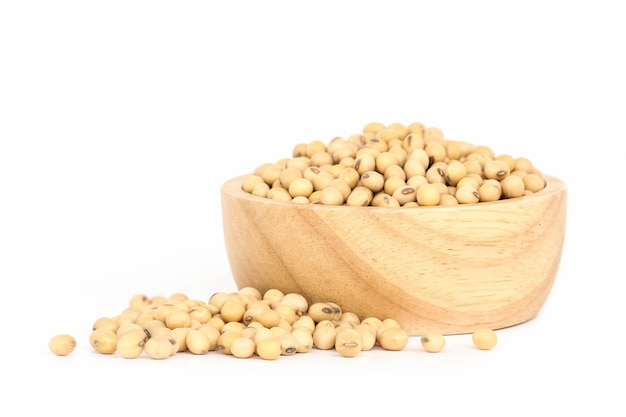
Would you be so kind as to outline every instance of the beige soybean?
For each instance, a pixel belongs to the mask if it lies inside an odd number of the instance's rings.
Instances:
[[[403,166],[397,164],[393,164],[393,165],[388,166],[383,175],[383,176],[386,180],[392,177],[398,177],[405,181],[407,178],[406,172],[403,167]]]
[[[166,328],[166,326],[164,322],[160,320],[156,319],[151,320],[145,324],[145,330],[147,333],[149,337],[153,336],[158,333],[160,329]]]
[[[195,320],[200,323],[203,324],[207,323],[212,316],[211,310],[208,306],[204,305],[200,305],[192,308],[188,312],[191,320]]]
[[[406,135],[402,141],[402,148],[409,152],[415,149],[424,149],[424,141],[423,137],[421,133],[414,132],[410,132],[410,133]]]
[[[328,320],[323,320],[317,324],[312,336],[313,336],[313,345],[318,349],[324,350],[328,350],[334,348],[337,331],[335,325],[332,321]]]
[[[389,328],[394,328],[401,329],[402,327],[400,323],[396,320],[392,318],[386,318],[382,320],[382,327]]]
[[[144,350],[149,358],[153,359],[165,359],[169,357],[175,353],[176,340],[165,335],[161,335],[152,337],[145,342]]]
[[[256,305],[250,306],[246,309],[242,318],[242,322],[247,325],[259,321],[257,320],[261,313],[271,308],[266,304],[261,305]]]
[[[285,294],[280,290],[275,288],[274,288],[267,290],[263,295],[263,300],[268,302],[271,307],[281,301]]]
[[[343,312],[341,307],[337,304],[333,302],[329,301],[325,303],[331,308],[333,312],[332,319],[333,321],[337,321],[341,319]]]
[[[445,173],[445,182],[449,185],[456,186],[459,181],[467,175],[467,171],[464,164],[458,160],[451,160],[447,165]]]
[[[344,202],[344,194],[337,188],[329,185],[321,191],[320,200],[321,204],[326,205],[342,205]]]
[[[314,345],[313,338],[312,334],[313,332],[304,327],[297,327],[292,330],[291,335],[297,340],[298,346],[297,353],[304,353],[308,352],[312,349]]]
[[[480,202],[480,195],[477,188],[471,185],[463,185],[456,190],[455,196],[459,203],[464,204],[474,204]]]
[[[311,160],[309,157],[303,156],[294,156],[294,157],[288,160],[287,163],[286,168],[295,168],[299,170],[299,171],[303,173],[305,169],[311,166]]]
[[[334,308],[330,304],[323,302],[318,302],[311,305],[308,310],[308,316],[312,318],[315,323],[318,323],[325,320],[333,320],[335,315]]]
[[[523,177],[523,182],[526,190],[533,192],[537,192],[542,190],[546,186],[545,181],[539,174],[531,173]]]
[[[452,160],[456,160],[460,159],[463,155],[462,150],[462,146],[458,141],[452,140],[448,140],[445,142],[446,154],[448,159]]]
[[[447,169],[447,164],[444,162],[436,162],[429,167],[426,172],[426,177],[429,183],[434,184],[443,183],[441,184],[446,184],[446,177],[445,177]]]
[[[242,337],[246,337],[252,340],[254,340],[254,339],[257,329],[255,326],[251,326],[249,325],[241,331],[240,336]]]
[[[367,144],[375,148],[381,152],[385,152],[389,149],[388,148],[387,142],[383,139],[378,137],[366,137],[366,144]]]
[[[284,320],[290,325],[294,323],[298,317],[298,314],[293,306],[287,304],[283,301],[276,305],[273,309],[278,315],[280,319]]]
[[[315,327],[315,322],[311,316],[307,314],[299,317],[292,325],[292,329],[294,330],[299,328],[303,328],[310,332],[311,333],[314,331]]]
[[[241,331],[235,330],[230,330],[221,334],[218,340],[218,350],[226,354],[230,355],[231,353],[230,346],[233,340],[241,336]]]
[[[280,341],[281,348],[281,355],[286,356],[290,356],[295,354],[299,351],[300,345],[299,339],[295,336],[294,336],[292,332],[286,332],[275,337]]]
[[[234,357],[241,358],[248,358],[253,356],[256,350],[256,346],[254,341],[249,338],[244,336],[240,336],[232,341],[230,345],[230,352]]]
[[[435,206],[439,204],[441,197],[440,193],[435,185],[430,183],[426,183],[417,188],[416,193],[416,199],[417,203],[421,206]]]
[[[139,311],[141,311],[148,305],[150,301],[147,295],[143,294],[134,294],[130,299],[128,304],[130,308],[135,309]]]
[[[143,351],[146,341],[146,337],[138,333],[133,332],[129,332],[124,334],[118,338],[116,346],[116,350],[119,355],[123,358],[128,359],[133,359],[139,357]]]
[[[209,350],[213,351],[218,349],[219,338],[221,335],[220,329],[209,323],[201,326],[196,329],[205,333],[208,337],[210,343]]]
[[[432,142],[425,145],[424,149],[428,155],[429,159],[431,165],[436,162],[441,162],[445,161],[446,155],[446,150],[444,145],[440,143],[436,142]]]
[[[279,180],[281,172],[285,169],[283,167],[277,164],[274,164],[269,166],[264,169],[262,175],[261,175],[263,180],[266,184],[271,185],[275,182]]]
[[[372,316],[369,316],[361,320],[361,324],[364,324],[370,326],[376,331],[383,326],[383,324],[382,320],[376,317]]]
[[[388,195],[393,196],[397,189],[401,188],[406,186],[406,182],[403,178],[396,176],[392,176],[386,179],[383,187],[383,191]]]
[[[145,337],[147,336],[144,330],[141,326],[136,323],[127,323],[125,324],[120,326],[116,332],[118,339],[124,335],[130,333],[135,333]]]
[[[76,346],[76,341],[74,337],[68,334],[59,334],[54,336],[50,339],[48,344],[49,350],[53,353],[58,356],[64,356],[68,355],[74,351]]]
[[[308,309],[308,302],[306,298],[302,295],[298,293],[286,293],[282,298],[280,302],[283,304],[291,306],[299,317],[305,314]]]
[[[498,339],[496,333],[492,330],[488,328],[482,328],[477,330],[472,333],[472,340],[474,344],[478,349],[483,350],[489,350],[495,347],[497,343]]]
[[[512,198],[521,197],[524,195],[525,187],[523,179],[518,176],[513,175],[509,175],[500,182],[502,189],[502,196],[505,198]]]
[[[339,320],[341,322],[349,323],[353,326],[359,325],[361,321],[358,315],[352,312],[346,311],[348,312],[342,312],[342,314]]]
[[[376,171],[367,171],[361,175],[361,179],[360,180],[361,184],[369,189],[373,192],[376,193],[382,190],[384,186],[385,182],[384,175]]]
[[[94,323],[93,322],[92,330],[105,329],[109,329],[113,331],[114,332],[116,332],[119,327],[119,324],[114,318],[110,317],[101,317],[97,319],[96,319]]]
[[[376,157],[370,153],[362,153],[356,158],[354,164],[354,168],[361,176],[367,172],[374,172],[376,165]]]
[[[118,339],[117,335],[111,329],[107,328],[100,328],[92,332],[90,336],[90,343],[95,350],[100,353],[105,354],[111,354],[115,352]]]
[[[528,158],[523,157],[519,157],[515,159],[515,166],[514,170],[523,171],[529,173],[533,171],[534,167],[532,163]]]
[[[405,173],[405,177],[408,179],[417,176],[424,176],[425,178],[426,171],[425,167],[421,161],[417,159],[413,158],[409,158],[405,163],[403,168]]]
[[[457,182],[456,186],[456,190],[464,186],[469,186],[476,190],[482,185],[483,181],[483,179],[473,174],[468,174],[468,175]]]
[[[459,205],[459,203],[457,199],[453,195],[447,194],[445,194],[440,196],[439,206],[454,206]]]
[[[336,149],[330,149],[328,153],[332,153],[333,160],[337,163],[348,166],[352,166],[357,153],[358,147],[354,143],[346,142],[342,144],[337,146]],[[349,160],[351,161],[348,164],[343,162]]]
[[[221,318],[226,322],[237,322],[241,321],[246,310],[244,304],[240,301],[232,299],[234,300],[229,300],[224,303],[221,308],[220,311]]]
[[[279,340],[275,337],[269,337],[261,340],[256,346],[256,354],[263,359],[268,360],[274,360],[281,356],[282,350],[281,344]]]
[[[253,338],[254,342],[258,345],[263,339],[267,338],[274,337],[273,333],[272,332],[269,328],[263,327],[259,327],[261,328],[257,328]]]
[[[465,141],[445,139],[440,128],[416,122],[405,125],[395,122],[381,128],[379,122],[368,124],[377,128],[365,127],[362,132],[349,135],[346,140],[340,136],[335,137],[325,146],[321,140],[297,144],[291,157],[260,165],[243,181],[242,189],[253,194],[276,200],[301,204],[314,204],[360,206],[367,205],[382,207],[413,207],[420,204],[416,201],[406,201],[397,191],[399,187],[407,185],[419,189],[422,183],[411,179],[422,175],[431,184],[444,184],[452,188],[447,194],[454,195],[458,203],[465,204],[495,201],[496,194],[486,187],[482,196],[476,197],[483,178],[501,181],[512,175],[522,178],[529,174],[536,174],[525,181],[524,190],[520,193],[518,183],[505,184],[499,199],[511,198],[531,194],[545,188],[546,184],[541,174],[527,158],[515,158],[508,154],[495,155],[492,148],[482,145],[474,145]],[[461,181],[470,176],[475,176],[481,180],[474,186],[476,193],[462,188]],[[335,186],[344,196],[340,199],[336,190],[322,191],[338,180],[342,180],[348,185]],[[373,194],[386,193],[368,198],[364,192],[352,193],[358,187],[367,187]],[[303,178],[310,182],[291,187],[293,181]],[[453,201],[447,197],[444,202],[433,205],[453,205]],[[406,182],[402,185],[397,178]]]
[[[256,321],[260,323],[267,328],[271,328],[279,325],[281,320],[281,316],[279,312],[272,308],[263,311],[256,317]]]
[[[277,187],[272,187],[268,192],[266,198],[267,198],[278,201],[289,202],[293,199],[292,198],[288,191],[280,186],[275,186]]]
[[[510,174],[510,170],[509,166],[506,161],[495,159],[497,160],[492,160],[487,163],[484,168],[484,177],[487,179],[492,179],[501,180]]]
[[[384,175],[387,169],[391,166],[397,166],[399,161],[394,153],[388,151],[384,151],[379,154],[376,158],[375,162],[376,170],[380,173]]]
[[[294,198],[299,197],[309,197],[314,189],[313,183],[309,180],[305,178],[298,178],[291,182],[288,187],[288,191],[290,195]]]
[[[187,345],[186,341],[188,333],[192,330],[196,330],[200,327],[194,328],[184,328],[179,328],[173,329],[170,333],[171,338],[172,338],[176,341],[175,346],[176,344],[176,352],[182,352],[187,350]]]
[[[212,317],[212,318],[208,320],[206,324],[211,326],[219,330],[221,330],[221,329],[225,324],[224,320],[221,318],[219,314],[217,314]]]
[[[400,207],[400,203],[391,195],[384,192],[378,192],[372,199],[372,206],[379,207],[393,208]]]
[[[291,331],[280,326],[275,326],[270,328],[269,327],[272,336],[275,337],[277,337],[285,334]]]
[[[224,292],[217,292],[210,296],[209,301],[209,305],[213,305],[214,306],[219,310],[225,302],[231,298],[229,294]]]
[[[202,331],[198,329],[191,329],[187,334],[185,340],[185,344],[188,351],[194,354],[198,355],[202,355],[208,353],[211,349],[211,342],[207,333]]]
[[[346,357],[354,357],[358,355],[362,350],[362,341],[361,334],[356,330],[352,328],[348,328],[341,330],[336,334],[335,341],[335,349],[341,356]]]
[[[433,331],[423,334],[420,339],[421,344],[425,351],[432,353],[437,353],[442,351],[445,346],[446,342],[445,337],[441,333]]]
[[[192,322],[192,318],[188,312],[184,310],[177,310],[173,311],[165,317],[165,322],[166,326],[170,329],[190,327]]]
[[[377,329],[381,337],[390,329],[402,330],[400,324],[391,317],[383,320],[370,316],[362,321],[356,314],[344,311],[340,305],[331,301],[310,304],[305,297],[297,293],[284,293],[278,289],[271,289],[262,294],[254,287],[245,287],[234,293],[217,292],[213,294],[207,302],[190,298],[182,293],[174,293],[169,297],[157,296],[150,298],[141,294],[132,297],[128,308],[117,316],[99,318],[92,326],[98,328],[90,334],[89,341],[96,351],[107,354],[116,352],[123,358],[138,358],[143,352],[151,359],[164,359],[178,352],[200,355],[216,350],[237,357],[249,357],[255,354],[264,359],[275,359],[279,356],[291,356],[297,353],[306,353],[313,349],[335,349],[341,356],[350,357],[356,356],[360,351],[371,349],[377,342]],[[68,335],[59,335],[50,340],[50,350],[59,355],[68,354],[75,340]],[[287,161],[280,161],[280,166],[288,165]],[[402,146],[398,143],[392,146]]]
[[[380,332],[377,337],[378,342],[383,349],[387,350],[398,351],[403,349],[407,346],[408,342],[408,334],[402,328],[390,327]]]
[[[155,320],[159,321],[165,324],[167,316],[173,312],[178,310],[180,309],[173,304],[169,302],[166,303],[161,305],[156,308],[155,316]]]
[[[246,326],[246,324],[241,321],[232,321],[224,324],[220,330],[221,334],[222,333],[229,331],[234,331],[241,332]]]
[[[150,334],[150,337],[154,337],[160,335],[168,335],[170,334],[172,330],[164,326],[157,329]]]
[[[361,350],[366,351],[372,349],[376,345],[377,339],[377,334],[375,329],[370,325],[366,323],[360,323],[353,328],[360,334],[361,338]]]
[[[317,151],[310,157],[310,161],[311,165],[316,166],[321,166],[334,164],[335,162],[334,156],[328,152],[324,151]],[[344,156],[348,156],[348,154]]]
[[[322,171],[314,177],[312,181],[313,186],[315,191],[320,191],[324,189],[329,186],[331,182],[335,179],[333,175],[329,172]]]
[[[370,122],[363,126],[362,131],[364,134],[369,133],[374,135],[378,133],[382,129],[386,128],[385,124],[384,124],[380,122]]]
[[[501,154],[497,156],[494,159],[505,162],[508,168],[509,172],[511,172],[515,170],[515,158],[508,154]]]
[[[502,195],[502,191],[500,183],[496,180],[492,179],[487,179],[478,187],[479,201],[484,202],[499,201]]]

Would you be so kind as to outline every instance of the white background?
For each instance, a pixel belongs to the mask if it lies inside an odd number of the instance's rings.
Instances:
[[[395,1],[69,2],[3,2],[0,8],[0,102],[3,324],[2,351],[3,407],[15,407],[11,415],[29,415],[37,408],[67,415],[162,415],[263,410],[268,414],[437,414],[494,416],[623,415],[626,406],[622,396],[625,387],[623,265],[623,168],[626,133],[626,33],[621,2],[600,0],[591,2]],[[356,133],[369,121],[410,123],[414,120],[442,128],[447,137],[490,146],[497,152],[529,157],[543,172],[562,178],[569,186],[567,230],[561,265],[552,293],[536,320],[498,332],[500,343],[492,352],[473,350],[469,336],[449,336],[446,351],[436,355],[424,353],[415,338],[403,352],[370,351],[350,360],[322,350],[272,361],[236,359],[216,352],[203,356],[178,355],[165,361],[129,360],[93,353],[87,340],[95,318],[120,313],[133,294],[164,295],[179,292],[205,300],[215,291],[235,291],[223,245],[219,188],[226,179],[249,172],[259,164],[288,156],[296,143]],[[64,331],[76,336],[80,345],[70,357],[55,357],[47,349],[48,338]]]

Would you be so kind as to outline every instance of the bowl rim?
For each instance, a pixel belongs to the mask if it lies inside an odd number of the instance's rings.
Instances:
[[[543,177],[546,182],[544,189],[532,194],[519,197],[505,199],[489,202],[482,202],[449,206],[439,206],[383,207],[371,206],[325,205],[317,203],[303,204],[297,204],[290,202],[272,199],[251,194],[243,190],[242,185],[244,179],[251,174],[244,174],[229,179],[224,182],[221,187],[221,191],[222,195],[228,195],[235,198],[242,199],[269,205],[274,205],[280,207],[290,207],[301,210],[360,210],[388,212],[400,211],[404,212],[412,210],[431,210],[446,211],[467,210],[518,203],[522,203],[535,200],[539,198],[547,198],[556,194],[566,192],[568,187],[565,182],[559,178],[551,175],[543,174]]]

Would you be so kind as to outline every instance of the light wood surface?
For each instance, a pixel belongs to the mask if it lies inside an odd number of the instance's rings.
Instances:
[[[563,181],[547,175],[547,188],[532,196],[490,203],[452,207],[387,208],[307,205],[279,202],[251,195],[241,190],[242,176],[226,181],[221,190],[224,240],[233,277],[238,288],[252,286],[263,292],[271,288],[303,294],[311,302],[332,301],[361,317],[372,316],[397,319],[409,334],[418,335],[433,329],[448,334],[470,333],[481,326],[496,329],[519,324],[535,317],[551,291],[559,266],[565,233],[567,188]]]

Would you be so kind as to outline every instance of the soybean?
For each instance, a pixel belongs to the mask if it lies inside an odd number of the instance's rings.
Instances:
[[[436,332],[429,332],[422,335],[420,339],[421,344],[425,351],[432,353],[437,353],[442,351],[445,346],[446,341],[442,333]]]
[[[48,346],[51,352],[58,356],[65,356],[73,352],[76,346],[76,341],[74,337],[68,334],[59,334],[52,337],[49,342]]]
[[[175,353],[175,347],[176,341],[166,335],[161,335],[152,337],[146,342],[144,346],[144,350],[148,356],[152,359],[165,359],[169,357]]]
[[[347,328],[338,332],[335,339],[335,349],[341,356],[346,357],[354,357],[358,355],[362,350],[362,341],[361,334],[356,330],[351,328]]]
[[[146,338],[145,336],[135,332],[130,332],[121,336],[117,341],[116,350],[121,357],[128,359],[132,359],[136,358],[140,356],[144,349]]]
[[[408,343],[408,334],[403,329],[394,327],[390,327],[383,330],[377,337],[379,343],[383,349],[387,350],[398,351],[404,349]]]
[[[245,336],[241,336],[232,341],[230,347],[231,353],[234,357],[241,358],[248,358],[254,355],[256,348],[256,346],[253,340]]]
[[[300,204],[311,204],[388,207],[447,206],[459,204],[472,204],[520,197],[541,191],[547,185],[543,176],[528,158],[517,157],[504,153],[496,156],[492,148],[460,140],[447,139],[441,128],[414,121],[406,125],[396,122],[386,125],[379,122],[365,124],[361,130],[346,137],[335,136],[327,144],[318,139],[298,144],[293,148],[291,158],[283,158],[273,163],[263,163],[243,179],[241,187],[246,192],[260,197]],[[443,184],[451,190],[438,189],[440,197],[432,193],[432,198],[414,196],[408,187],[414,187],[417,195],[424,180],[429,184]],[[499,194],[494,187],[479,188],[483,180],[494,180],[502,183]],[[463,180],[472,176],[479,178],[473,189],[462,187]],[[354,192],[361,187],[370,191],[370,196],[363,192]],[[507,180],[513,176],[525,179],[521,183],[516,180]]]
[[[209,352],[211,347],[211,342],[208,335],[204,332],[198,329],[192,329],[186,334],[185,341],[186,349],[190,352],[194,354],[200,355],[205,354]]]
[[[117,344],[118,339],[116,334],[111,329],[107,328],[102,328],[93,331],[90,336],[90,343],[94,349],[100,353],[105,354],[111,354],[115,352]]]
[[[483,350],[489,350],[495,347],[497,343],[498,339],[496,333],[492,330],[488,328],[482,328],[477,330],[472,333],[472,340],[474,344],[478,349]]]
[[[256,346],[256,351],[257,355],[263,359],[268,360],[274,360],[281,356],[282,350],[280,341],[275,337],[269,337],[260,341]]]
[[[216,292],[206,301],[191,299],[182,293],[175,293],[169,297],[157,296],[150,298],[142,294],[131,297],[128,308],[119,315],[99,318],[92,325],[93,330],[89,336],[90,345],[99,353],[108,355],[117,354],[124,359],[135,359],[144,353],[148,358],[160,360],[181,352],[197,355],[203,355],[216,350],[229,355],[244,358],[256,355],[267,360],[309,352],[313,349],[327,350],[334,349],[339,355],[347,357],[357,356],[361,351],[371,349],[378,343],[387,350],[399,350],[404,347],[402,335],[406,334],[398,321],[390,318],[367,317],[363,319],[332,301],[310,303],[303,295],[296,293],[284,293],[275,287],[263,293],[252,287],[246,287],[235,293]],[[72,352],[76,345],[75,339],[66,333],[51,338],[48,348],[57,355],[63,356]]]

